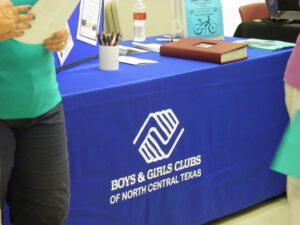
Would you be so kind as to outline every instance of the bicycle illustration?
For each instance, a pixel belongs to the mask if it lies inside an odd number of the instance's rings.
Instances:
[[[207,33],[207,30],[210,33],[215,33],[217,30],[217,24],[211,20],[210,16],[206,16],[208,17],[206,21],[202,21],[201,19],[198,19],[199,22],[195,24],[193,28],[196,35],[199,35]]]

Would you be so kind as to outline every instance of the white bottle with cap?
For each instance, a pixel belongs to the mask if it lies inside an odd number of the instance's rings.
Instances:
[[[137,0],[133,10],[133,41],[140,42],[145,41],[146,37],[146,7],[144,3],[144,0]]]

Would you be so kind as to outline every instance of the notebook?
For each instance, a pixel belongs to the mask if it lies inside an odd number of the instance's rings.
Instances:
[[[299,22],[300,24],[300,11],[294,11],[286,10],[280,11],[278,8],[278,4],[277,0],[265,0],[269,14],[269,15],[271,19],[280,20],[291,20],[294,22]]]

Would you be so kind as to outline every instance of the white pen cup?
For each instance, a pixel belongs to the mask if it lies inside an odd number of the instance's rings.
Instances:
[[[114,71],[119,69],[119,46],[106,46],[100,45],[99,48],[99,69],[102,70],[110,71]]]

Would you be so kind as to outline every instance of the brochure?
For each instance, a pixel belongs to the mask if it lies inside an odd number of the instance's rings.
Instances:
[[[250,39],[246,39],[235,41],[235,43],[242,43],[247,44],[249,48],[261,49],[265,50],[269,50],[274,51],[289,48],[293,48],[295,45],[295,43],[286,42],[274,40],[268,40],[251,38]]]

